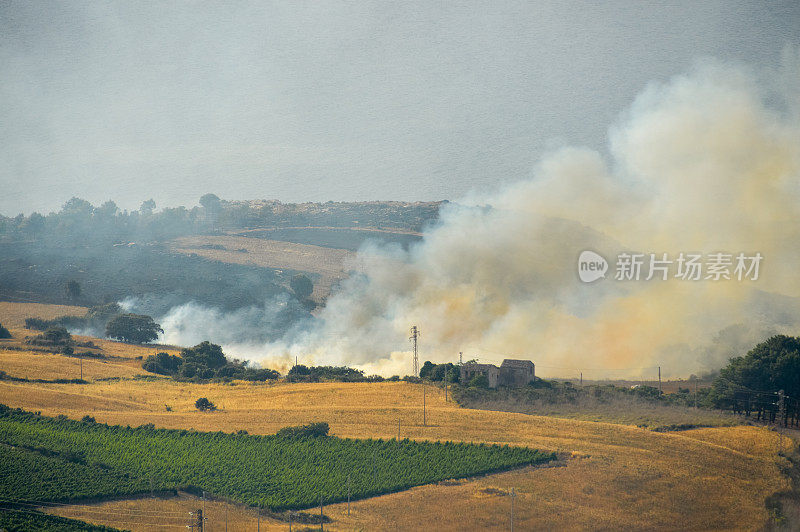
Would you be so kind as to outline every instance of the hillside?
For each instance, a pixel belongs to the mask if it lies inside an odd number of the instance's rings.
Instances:
[[[246,430],[251,434],[273,434],[283,427],[321,421],[329,423],[334,437],[390,439],[399,436],[419,440],[509,444],[557,452],[562,457],[556,467],[528,468],[459,481],[432,484],[352,503],[348,518],[345,503],[325,507],[325,515],[334,520],[326,526],[334,530],[411,528],[504,530],[508,528],[509,490],[515,488],[515,522],[519,529],[675,529],[758,529],[770,517],[764,502],[770,495],[788,487],[788,480],[780,474],[787,460],[776,453],[780,449],[789,452],[792,442],[763,427],[741,426],[658,433],[633,426],[462,408],[444,399],[443,389],[406,383],[194,384],[129,378],[126,368],[140,361],[135,358],[152,349],[106,341],[100,346],[108,356],[119,356],[118,380],[93,380],[88,384],[61,384],[0,381],[0,403],[51,416],[63,415],[79,420],[88,415],[103,423],[136,426],[152,423],[155,427],[230,432]],[[52,508],[57,514],[137,530],[160,530],[148,516],[171,512],[184,515],[201,503],[191,495],[168,498],[140,498]],[[209,530],[221,530],[225,514],[242,526],[255,525],[255,511],[219,502],[208,503]],[[35,361],[42,355],[5,349],[0,341],[0,369],[12,374],[10,361]],[[193,407],[197,397],[208,397],[220,410],[204,414]],[[261,526],[284,530],[286,522],[264,515]],[[426,405],[425,422],[422,410],[423,392]],[[15,336],[25,332],[12,327]]]

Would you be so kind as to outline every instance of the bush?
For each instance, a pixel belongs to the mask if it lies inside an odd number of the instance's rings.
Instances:
[[[343,382],[367,382],[371,379],[364,376],[363,371],[344,366],[314,366],[296,365],[290,369],[287,375],[287,379],[291,382],[318,382],[323,380]]]
[[[4,339],[11,338],[12,336],[8,330],[7,328],[6,328],[0,324],[0,339]]]
[[[51,327],[41,334],[26,340],[27,343],[33,345],[56,346],[71,346],[73,342],[72,338],[68,331],[63,327]]]
[[[250,367],[248,363],[234,359],[230,360],[224,355],[220,346],[206,341],[193,347],[182,349],[181,357],[162,352],[147,357],[142,366],[145,370],[179,379],[198,380],[218,379],[228,381],[235,379],[251,381],[263,381],[276,379],[281,375],[276,371],[271,369]]]
[[[476,375],[470,380],[469,385],[470,387],[481,388],[485,389],[489,388],[489,382],[487,377],[483,374]]]
[[[142,365],[142,368],[147,371],[163,375],[174,375],[178,370],[183,362],[183,361],[180,357],[163,352],[160,352],[155,355],[149,355]]]
[[[328,435],[329,429],[328,423],[324,422],[318,422],[305,425],[292,427],[285,427],[279,430],[277,434],[279,436],[291,438],[318,437],[323,437]]]
[[[203,411],[212,411],[216,410],[216,406],[205,397],[201,397],[195,402],[195,406],[198,410]]]
[[[313,283],[305,274],[297,274],[291,279],[290,284],[291,288],[299,300],[305,300],[313,293]]]

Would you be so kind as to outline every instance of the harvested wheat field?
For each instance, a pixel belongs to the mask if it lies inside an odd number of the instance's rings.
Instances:
[[[51,304],[10,302],[0,301],[0,322],[6,327],[10,329],[22,329],[26,318],[35,317],[46,319],[52,319],[63,316],[82,316],[86,314],[87,308],[77,306],[55,305]]]
[[[174,252],[186,254],[195,254],[212,260],[229,263],[257,266],[274,269],[285,269],[305,272],[318,275],[319,279],[315,280],[313,298],[318,299],[326,297],[334,284],[346,277],[347,263],[356,255],[350,251],[319,246],[236,236],[191,236],[175,239],[170,244],[170,249]]]
[[[87,413],[101,422],[129,425],[152,423],[160,427],[231,431],[243,429],[258,434],[274,433],[282,426],[326,420],[335,436],[396,438],[400,420],[400,436],[421,439],[503,443],[558,451],[568,458],[555,467],[529,468],[464,481],[420,487],[353,503],[348,518],[345,503],[328,507],[324,512],[334,520],[328,527],[335,530],[416,529],[508,529],[510,501],[506,491],[515,488],[515,522],[519,529],[755,529],[768,519],[763,500],[788,484],[780,474],[776,433],[750,426],[694,430],[676,433],[657,433],[634,427],[518,414],[463,409],[445,400],[441,389],[426,388],[427,426],[422,421],[422,386],[404,383],[238,384],[183,384],[171,382],[120,381],[75,385],[0,383],[0,403],[79,419]],[[187,498],[105,502],[100,508],[133,507],[143,510],[182,512],[198,503]],[[223,530],[223,510],[247,520],[253,514],[231,505],[208,510],[212,530]],[[221,408],[215,413],[197,413],[193,405],[197,397],[207,397]],[[93,522],[105,522],[75,508],[63,507],[57,513],[82,517]],[[150,525],[116,524],[136,530],[159,530]],[[286,527],[286,523],[265,519],[261,526]]]

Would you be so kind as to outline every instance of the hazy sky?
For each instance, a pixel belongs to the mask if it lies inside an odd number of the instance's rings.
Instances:
[[[431,200],[458,197],[473,188],[484,189],[525,177],[545,149],[564,143],[604,148],[607,127],[650,80],[664,80],[687,69],[697,57],[709,56],[761,65],[774,64],[785,44],[800,45],[800,2],[695,1],[675,2],[316,2],[31,2],[0,2],[0,214],[54,210],[75,194],[97,204],[110,198],[129,210],[152,196],[159,206],[196,204],[201,194],[211,191],[226,199],[275,198],[284,201],[366,200],[371,199]]]

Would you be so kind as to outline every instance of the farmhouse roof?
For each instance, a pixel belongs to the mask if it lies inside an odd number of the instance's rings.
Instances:
[[[505,359],[500,366],[503,368],[524,368],[526,369],[534,367],[533,361],[527,360]]]

